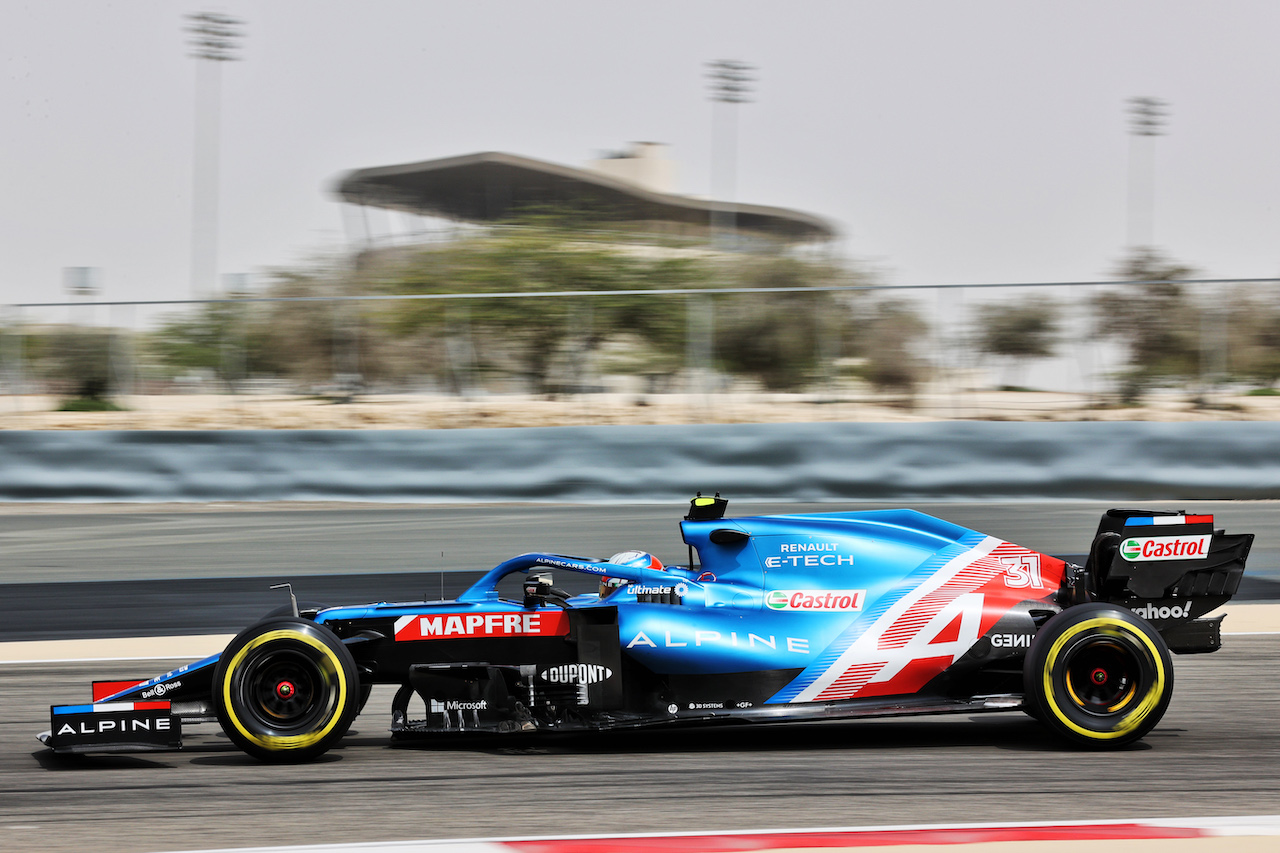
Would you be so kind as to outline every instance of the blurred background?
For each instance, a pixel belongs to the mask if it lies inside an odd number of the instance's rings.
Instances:
[[[107,851],[528,834],[972,821],[1094,819],[1280,812],[1273,731],[1275,636],[1233,636],[1220,654],[1178,662],[1178,696],[1163,727],[1099,776],[1098,756],[1050,747],[1032,721],[897,721],[739,736],[662,732],[598,746],[384,751],[383,702],[317,772],[246,765],[214,734],[192,751],[60,768],[34,749],[50,701],[71,701],[91,678],[147,676],[138,661],[50,663],[16,640],[62,638],[128,636],[155,636],[164,655],[174,634],[237,629],[285,600],[274,581],[329,602],[453,595],[473,574],[526,549],[589,554],[639,548],[682,560],[676,523],[692,490],[724,488],[737,512],[808,511],[925,496],[945,519],[1051,553],[1083,553],[1110,501],[1274,497],[1278,478],[1266,424],[970,424],[957,421],[1274,420],[1280,413],[1280,4],[1245,0],[965,0],[648,0],[644,2],[351,0],[0,0],[0,430],[0,645],[14,647],[0,671],[0,848]],[[721,422],[748,424],[722,428],[376,433],[354,429]],[[1274,501],[1149,505],[1212,512],[1233,532],[1275,529]],[[1260,537],[1241,600],[1276,600],[1276,549]],[[344,429],[341,433],[114,433],[132,430]]]
[[[0,428],[426,427],[678,422],[989,419],[1273,419],[1280,357],[1278,116],[1280,79],[1269,43],[1280,9],[1258,3],[1083,3],[1064,10],[1016,3],[724,2],[647,4],[642,11],[572,1],[439,7],[415,3],[147,3],[98,8],[59,2],[7,4],[0,209]]]

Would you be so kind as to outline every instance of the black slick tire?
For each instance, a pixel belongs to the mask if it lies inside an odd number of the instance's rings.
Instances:
[[[1024,663],[1024,687],[1028,713],[1072,743],[1095,748],[1116,748],[1144,737],[1160,721],[1172,697],[1174,678],[1170,653],[1161,636],[1149,623],[1125,608],[1103,603],[1092,603],[1070,608],[1051,618],[1036,635]]]
[[[213,698],[218,720],[230,740],[251,756],[267,762],[296,762],[314,759],[340,741],[358,712],[362,691],[356,666],[351,653],[329,629],[305,619],[282,617],[261,621],[238,634],[223,652],[214,673]]]

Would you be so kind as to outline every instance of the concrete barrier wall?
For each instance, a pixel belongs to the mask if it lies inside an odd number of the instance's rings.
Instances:
[[[0,501],[196,501],[351,500],[422,502],[461,501],[668,501],[717,490],[739,499],[1077,498],[1106,500],[1241,499],[1280,498],[1280,426],[1263,422],[1166,423],[1049,423],[939,422],[904,424],[830,423],[392,431],[264,431],[0,432]]]

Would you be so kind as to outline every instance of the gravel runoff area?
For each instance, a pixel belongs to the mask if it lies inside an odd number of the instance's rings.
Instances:
[[[265,394],[186,394],[119,397],[120,412],[59,412],[56,397],[29,395],[0,395],[0,429],[61,430],[354,429],[424,429],[714,423],[907,422],[954,420],[1062,421],[1153,421],[1280,420],[1280,396],[1217,395],[1198,402],[1185,393],[1153,393],[1141,408],[1106,405],[1082,394],[992,391],[919,394],[910,404],[898,399],[846,395],[745,393],[693,394],[585,394],[548,398],[519,394],[466,396],[423,394],[369,394],[341,403],[328,398]]]

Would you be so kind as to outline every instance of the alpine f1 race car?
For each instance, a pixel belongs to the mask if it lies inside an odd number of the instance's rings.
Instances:
[[[1214,530],[1213,516],[1143,510],[1106,511],[1082,567],[909,509],[724,518],[727,500],[698,496],[681,524],[689,564],[664,566],[648,554],[628,551],[606,560],[539,553],[519,555],[493,568],[455,600],[326,607],[288,605],[239,633],[221,653],[144,681],[95,682],[90,704],[55,705],[42,742],[61,754],[179,748],[186,725],[217,722],[233,743],[264,762],[316,758],[339,742],[377,684],[399,686],[391,703],[390,730],[394,741],[478,732],[519,737],[524,733],[594,731],[659,725],[807,721],[933,713],[1023,710],[1070,742],[1112,748],[1140,739],[1158,724],[1170,701],[1174,682],[1170,653],[1208,653],[1219,649],[1221,616],[1205,617],[1236,593],[1254,536]],[[587,579],[599,592],[572,594],[553,583],[553,571]]]

